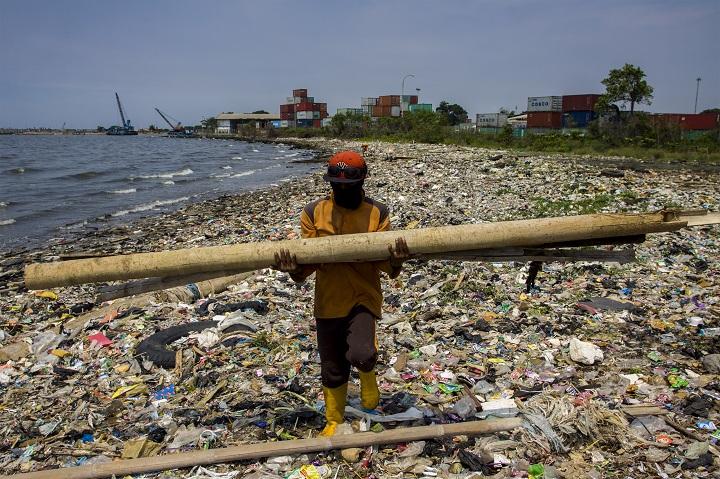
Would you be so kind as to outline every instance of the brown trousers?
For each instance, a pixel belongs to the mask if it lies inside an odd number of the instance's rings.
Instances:
[[[367,309],[361,306],[356,306],[347,317],[327,319],[316,318],[317,339],[321,362],[321,381],[323,386],[333,388],[340,386],[348,382],[351,365],[359,370],[365,372],[372,371],[376,364],[378,355],[375,339],[376,319]]]

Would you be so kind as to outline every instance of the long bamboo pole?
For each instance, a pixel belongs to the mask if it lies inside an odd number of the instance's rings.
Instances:
[[[460,435],[479,435],[512,430],[522,425],[522,418],[505,418],[440,425],[435,425],[392,429],[377,433],[369,432],[318,438],[242,445],[218,449],[205,450],[118,461],[103,464],[55,469],[8,476],[0,476],[0,479],[90,479],[146,473],[211,464],[226,463],[243,460],[286,455],[291,455],[374,445],[389,444]]]
[[[678,230],[686,226],[688,222],[667,219],[665,213],[643,214],[600,214],[439,227],[422,229],[328,236],[317,238],[220,246],[74,260],[62,262],[29,264],[25,270],[25,282],[28,289],[36,289],[104,281],[154,277],[182,276],[224,270],[238,273],[268,267],[274,263],[274,254],[285,247],[297,255],[299,264],[312,264],[383,260],[388,258],[388,245],[393,244],[397,238],[404,237],[411,252],[422,254],[504,247],[522,246],[527,247],[567,241],[637,235]]]

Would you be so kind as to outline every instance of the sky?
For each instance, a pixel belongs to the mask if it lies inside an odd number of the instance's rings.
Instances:
[[[406,95],[420,89],[420,101],[437,105],[442,99],[462,105],[470,114],[493,112],[503,108],[524,110],[528,97],[603,92],[601,81],[611,69],[630,63],[642,67],[655,90],[653,104],[642,109],[655,112],[693,112],[697,77],[701,77],[698,111],[720,105],[720,0],[508,0],[442,1],[408,0],[224,1],[79,1],[3,0],[0,6],[0,127],[92,128],[120,123],[113,92],[118,91],[128,116],[135,126],[164,125],[154,106],[189,125],[224,111],[247,112],[263,109],[276,113],[294,88],[307,88],[316,101],[327,102],[331,114],[341,107],[360,107],[360,97],[399,94],[404,75]]]

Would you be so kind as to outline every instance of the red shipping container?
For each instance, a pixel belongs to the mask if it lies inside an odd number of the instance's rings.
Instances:
[[[320,128],[321,126],[321,121],[320,119],[317,119],[313,120],[313,127],[316,128]]]
[[[562,112],[527,112],[527,128],[561,128],[562,124]]]
[[[400,106],[400,95],[386,95],[378,97],[378,106]]]
[[[689,114],[680,116],[680,128],[688,130],[712,130],[717,128],[719,124],[718,118],[720,115],[716,113],[702,113],[700,114]]]
[[[296,89],[294,90],[293,91],[293,96],[296,97],[303,97],[303,98],[308,96],[308,90],[306,89]]]
[[[410,99],[409,104],[417,104],[418,102],[418,97],[417,95],[413,95],[409,97],[411,98]]]
[[[302,111],[314,111],[313,107],[313,103],[306,102],[302,102],[302,103],[297,104],[295,110],[299,112]]]
[[[596,103],[601,95],[597,94],[585,94],[581,95],[564,95],[562,98],[562,112],[581,111],[593,111]]]
[[[373,116],[376,117],[390,117],[391,115],[391,110],[392,106],[390,105],[379,105],[374,107],[373,112]]]
[[[290,118],[290,113],[281,111],[280,114],[280,119],[283,120],[289,120]]]
[[[653,125],[680,125],[680,120],[682,115],[678,114],[654,114],[649,117],[650,121]]]

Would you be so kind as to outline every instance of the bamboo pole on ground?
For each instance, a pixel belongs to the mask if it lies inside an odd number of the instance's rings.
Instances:
[[[522,418],[493,419],[452,424],[436,425],[391,429],[378,433],[369,432],[308,439],[249,444],[217,449],[203,450],[134,459],[123,460],[102,464],[55,469],[0,477],[0,479],[89,479],[147,473],[204,465],[233,462],[243,460],[326,451],[374,445],[391,444],[460,435],[472,436],[512,430],[522,425]]]
[[[538,245],[597,238],[609,238],[679,230],[687,225],[687,221],[677,221],[661,212],[645,214],[602,214],[548,218],[468,225],[448,226],[432,228],[330,236],[318,238],[220,246],[74,260],[62,262],[29,264],[25,270],[26,287],[36,289],[104,281],[154,277],[183,276],[222,270],[240,272],[268,267],[274,263],[274,254],[284,247],[297,255],[299,264],[312,264],[383,260],[388,258],[387,247],[400,237],[404,237],[411,252],[422,254],[504,247],[530,247]]]
[[[73,337],[79,333],[89,321],[103,316],[109,312],[116,311],[121,308],[142,307],[153,301],[159,301],[166,302],[171,300],[176,301],[192,302],[195,296],[185,287],[177,287],[164,290],[149,292],[132,297],[119,300],[98,309],[94,309],[68,321],[62,326]],[[212,294],[224,291],[231,285],[245,280],[252,276],[252,273],[242,273],[240,274],[210,279],[196,283],[197,290],[202,298]]]
[[[201,284],[212,287],[226,280],[227,284],[223,289],[227,289],[227,285],[239,282],[250,276],[251,272],[240,273],[225,271],[216,271],[218,272],[196,274],[187,276],[162,278],[149,278],[132,281],[117,285],[111,285],[100,288],[96,300],[97,303],[150,292],[185,286],[189,284],[196,284],[199,288]],[[209,294],[218,291],[210,291],[206,293],[201,292],[201,294]],[[214,283],[205,283],[208,281],[214,281]]]

